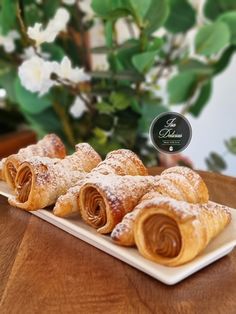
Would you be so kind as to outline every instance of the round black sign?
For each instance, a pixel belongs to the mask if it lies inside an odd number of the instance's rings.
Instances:
[[[190,124],[186,118],[182,115],[178,113],[172,112],[168,112],[160,115],[155,118],[152,123],[150,129],[150,136],[152,143],[158,151],[165,153],[174,154],[179,152],[185,149],[188,145],[191,139],[192,135],[192,129]]]

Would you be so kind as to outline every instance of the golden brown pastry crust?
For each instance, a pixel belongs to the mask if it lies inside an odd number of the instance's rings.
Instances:
[[[59,137],[55,134],[48,134],[41,140],[36,144],[31,145],[25,148],[20,149],[18,153],[11,155],[5,159],[3,163],[2,176],[6,181],[9,187],[15,188],[15,179],[18,168],[22,162],[29,158],[33,156],[37,156],[54,158],[58,158],[63,159],[66,155],[66,150],[64,145]]]
[[[134,223],[140,211],[140,208],[138,204],[131,212],[129,212],[123,217],[122,221],[115,226],[111,233],[111,237],[114,242],[122,246],[126,246],[130,247],[135,245],[134,234]],[[153,194],[156,198],[158,194],[159,193],[155,191],[151,191],[144,195],[140,201],[141,202],[145,200],[151,199],[153,196]],[[160,193],[158,197],[163,197]],[[156,182],[155,185],[158,185],[158,182]]]
[[[158,190],[162,194],[174,198],[178,200],[182,200],[187,201],[191,203],[204,203],[208,202],[209,198],[208,190],[205,183],[199,174],[191,169],[186,167],[177,166],[173,167],[167,169],[162,172]]]
[[[97,175],[85,180],[85,182],[80,189],[79,198],[79,205],[81,212],[81,216],[86,223],[97,229],[97,231],[104,234],[111,232],[117,223],[120,222],[124,215],[128,212],[131,212],[143,195],[154,187],[158,177],[148,176],[128,176],[106,175]]]
[[[126,175],[135,175],[146,176],[148,173],[146,168],[136,154],[129,150],[125,149],[118,149],[120,150],[113,151],[108,154],[105,160],[98,164],[98,166],[92,170],[88,177],[100,174],[106,175],[111,174],[115,174],[123,176]],[[54,215],[61,217],[67,217],[77,213],[78,215],[79,211],[77,199],[79,194],[80,188],[84,182],[79,181],[75,186],[68,190],[66,194],[59,197],[53,210]]]
[[[190,204],[186,202],[174,200],[167,197],[160,197],[158,193],[156,198],[153,193],[150,199],[144,200],[138,205],[140,210],[134,224],[134,234],[135,242],[140,253],[145,257],[155,262],[169,266],[178,266],[192,260],[203,251],[211,240],[216,236],[227,226],[231,219],[230,211],[227,207],[210,202],[206,204]]]
[[[172,167],[162,172],[160,179],[156,184],[156,191],[160,192],[159,196],[167,196],[177,200],[184,201],[191,203],[197,203],[208,202],[208,191],[206,186],[204,182],[200,176],[190,168],[182,167]],[[126,214],[122,220],[114,229],[111,234],[113,241],[120,245],[125,246],[131,246],[135,245],[134,238],[134,232],[133,230],[134,222],[139,212],[139,205],[130,213]],[[142,200],[144,200],[150,196],[150,194],[144,196]]]
[[[46,157],[33,157],[22,163],[18,169],[16,179],[16,196],[9,199],[9,203],[14,206],[27,210],[34,210],[54,204],[58,197],[63,194],[80,179],[83,179],[86,175],[88,170],[92,169],[96,164],[96,157],[98,162],[97,154],[94,150],[94,154],[90,153],[93,149],[86,144],[83,143],[77,146],[77,151],[73,154],[62,159],[54,159]],[[88,149],[90,152],[88,155]]]
[[[3,170],[3,165],[5,161],[6,158],[2,158],[4,159],[0,160],[0,180],[6,181],[5,180]]]

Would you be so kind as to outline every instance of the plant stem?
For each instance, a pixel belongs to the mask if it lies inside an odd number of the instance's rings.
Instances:
[[[125,22],[126,23],[131,39],[132,39],[136,37],[135,34],[134,27],[133,29],[132,21],[131,21],[127,18],[126,17]]]
[[[76,143],[76,139],[75,141],[73,130],[72,130],[70,122],[68,118],[66,110],[57,102],[53,102],[53,107],[56,113],[60,119],[63,127],[64,132],[68,141],[71,146],[74,146]]]
[[[183,115],[186,115],[191,107],[192,105],[190,101],[188,102],[187,103],[183,108],[180,113]]]
[[[24,14],[23,9],[23,4],[21,0],[18,0],[16,6],[17,4],[17,18],[19,25],[20,32],[22,36],[22,41],[24,45],[24,46],[28,47],[29,46],[34,45],[34,41],[33,41],[28,37],[26,28],[23,17]]]
[[[76,22],[77,20],[77,24],[81,38],[81,46],[77,45],[78,47],[79,52],[81,48],[82,52],[82,56],[83,64],[86,70],[91,70],[91,66],[89,58],[88,40],[86,40],[86,30],[85,30],[82,18],[83,18],[81,10],[79,4],[79,0],[75,6],[75,8],[77,17]],[[77,44],[77,41],[76,42]]]

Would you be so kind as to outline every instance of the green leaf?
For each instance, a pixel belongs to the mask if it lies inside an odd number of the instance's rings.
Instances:
[[[93,9],[95,13],[104,18],[116,18],[128,15],[130,13],[128,9],[129,9],[128,6],[127,1],[123,0],[93,0],[92,3],[92,9]]]
[[[107,131],[111,130],[111,129],[113,126],[114,121],[114,117],[111,115],[98,113],[93,119],[93,122],[95,126]]]
[[[41,45],[43,52],[49,53],[52,60],[60,62],[63,58],[65,54],[63,50],[59,45],[52,43],[45,43]]]
[[[209,170],[216,172],[220,172],[226,169],[227,167],[227,165],[223,158],[218,154],[214,152],[213,151],[207,159],[206,157],[206,162]]]
[[[107,140],[107,136],[108,137],[106,132],[103,130],[97,127],[93,130],[93,132],[94,134],[97,139],[98,143],[102,145],[106,144]]]
[[[191,107],[189,111],[193,116],[198,117],[202,111],[205,106],[208,102],[210,98],[212,90],[212,83],[213,82],[209,81],[207,83],[203,85],[201,89],[198,97],[194,104]]]
[[[123,110],[129,107],[130,105],[130,97],[128,95],[118,92],[112,92],[110,98],[110,100],[114,108],[118,110]]]
[[[233,46],[231,46],[227,48],[222,55],[219,60],[215,63],[213,67],[214,71],[214,75],[216,75],[220,73],[225,70],[227,66],[228,66],[235,51],[235,47]]]
[[[117,116],[117,120],[114,128],[114,132],[112,136],[112,138],[114,138],[125,146],[129,148],[133,147],[137,134],[138,120],[140,115],[134,112],[129,108],[128,109],[118,112]]]
[[[139,128],[140,133],[148,133],[150,128],[150,126],[155,117],[164,112],[168,111],[168,109],[161,104],[160,103],[158,100],[153,100],[149,99],[149,100],[144,101],[141,107],[141,116],[139,120],[139,125],[138,130]]]
[[[228,45],[230,41],[230,33],[228,28],[226,24],[222,22],[216,22],[209,25],[203,26],[198,32],[195,39],[195,48],[197,53],[207,56],[210,56],[217,53]]]
[[[188,59],[182,63],[181,62],[178,66],[179,72],[183,72],[188,71],[194,72],[196,74],[206,76],[210,76],[213,74],[214,70],[210,65],[206,64],[195,59]]]
[[[6,67],[6,71],[1,73],[0,74],[0,86],[6,90],[7,96],[10,100],[11,102],[16,103],[17,103],[14,87],[14,81],[17,75],[16,71],[15,69],[7,68]]]
[[[189,71],[187,72],[179,73],[169,80],[168,84],[168,88],[169,99],[170,103],[175,104],[179,104],[184,102],[190,98],[193,94],[195,90],[197,83],[197,78],[196,76],[193,72]]]
[[[156,51],[160,49],[163,45],[164,42],[162,38],[158,37],[154,37],[151,41],[149,41],[147,49],[149,51]]]
[[[169,0],[152,0],[150,7],[144,18],[145,25],[145,29],[144,30],[147,35],[151,34],[161,27],[165,22],[168,16],[169,12]]]
[[[2,0],[1,3],[0,22],[1,20],[1,31],[3,35],[7,35],[10,30],[16,29],[17,13],[17,1],[15,0],[10,0],[12,1],[6,0]]]
[[[140,24],[144,23],[143,22],[143,19],[145,16],[151,4],[152,0],[128,0],[129,5],[131,9],[131,11],[135,17],[139,20]]]
[[[165,23],[165,28],[169,31],[175,34],[184,32],[188,31],[191,27],[193,27],[196,21],[196,15],[195,11],[192,6],[191,6],[187,0],[170,0],[170,13],[166,22]]]
[[[50,19],[55,15],[56,11],[60,6],[61,4],[61,0],[51,0],[49,1],[42,1],[42,11],[44,12],[45,16],[45,22],[46,22]]]
[[[155,61],[155,58],[157,54],[157,51],[148,51],[150,52],[146,52],[134,55],[132,58],[132,62],[135,68],[141,73],[146,73],[153,65]]]
[[[108,20],[107,22],[106,20],[105,27],[105,35],[106,43],[107,47],[111,48],[113,44],[113,29],[114,21],[112,20]]]
[[[236,137],[233,137],[229,139],[230,140],[225,141],[225,145],[230,153],[236,155]]]
[[[17,101],[22,111],[32,114],[37,114],[43,111],[51,106],[51,101],[48,95],[41,97],[34,93],[32,93],[28,91],[22,86],[19,78],[15,79],[14,87]]]
[[[204,9],[204,13],[206,17],[212,20],[214,20],[222,14],[228,11],[232,11],[236,10],[236,1],[234,0],[208,0],[205,2]]]
[[[139,41],[135,39],[132,39],[127,41],[123,44],[125,45],[119,49],[118,50],[117,55],[116,55],[118,59],[121,63],[125,70],[132,70],[136,72],[136,70],[132,62],[132,57],[140,52],[140,43]]]
[[[228,12],[220,16],[218,20],[224,22],[229,27],[230,33],[230,40],[231,44],[236,44],[236,11],[232,12]]]
[[[112,72],[112,74],[110,78],[116,79],[115,78],[114,74],[118,72],[123,72],[123,70],[125,70],[122,64],[119,59],[118,59],[114,53],[112,53],[108,55],[107,58],[109,65],[110,68]]]
[[[96,109],[100,112],[98,113],[108,114],[113,113],[115,111],[114,107],[110,104],[106,102],[100,102],[96,104]]]
[[[43,21],[43,16],[44,16],[43,12],[39,8],[37,5],[31,2],[30,4],[24,6],[24,22],[26,25],[27,26],[33,26],[36,21],[39,23]]]
[[[106,154],[107,154],[111,151],[116,150],[124,147],[117,141],[113,139],[109,139],[105,144],[98,143],[97,139],[94,135],[94,137],[88,139],[89,144],[101,155],[101,157],[105,158]]]
[[[40,137],[41,137],[49,133],[55,133],[57,134],[64,139],[64,135],[62,131],[62,126],[60,122],[60,120],[52,108],[48,108],[41,112],[40,112],[36,115],[25,111],[23,112],[24,116],[31,126],[36,132]]]

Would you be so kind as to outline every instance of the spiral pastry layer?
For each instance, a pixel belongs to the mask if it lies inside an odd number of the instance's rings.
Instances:
[[[108,154],[105,160],[99,163],[91,172],[87,177],[96,176],[100,174],[105,175],[115,174],[121,176],[128,175],[132,175],[146,176],[148,173],[146,168],[136,154],[129,150],[125,149],[118,149],[120,150],[113,151]],[[67,217],[77,213],[78,214],[80,210],[77,200],[82,184],[80,180],[75,187],[70,188],[66,194],[59,197],[53,210],[54,215],[61,217]]]
[[[9,199],[9,203],[14,206],[27,210],[35,210],[40,208],[44,208],[55,203],[59,196],[65,194],[70,187],[74,185],[80,180],[84,179],[87,173],[85,170],[92,169],[98,163],[100,159],[95,151],[93,155],[91,151],[93,150],[91,146],[89,148],[90,152],[88,155],[88,146],[83,144],[77,146],[77,151],[73,154],[62,159],[43,157],[33,157],[24,162],[19,166],[15,180],[16,186],[16,196]]]
[[[158,194],[156,198],[153,192],[152,197],[142,201],[139,205],[139,212],[134,223],[134,236],[135,242],[140,253],[145,257],[158,263],[169,266],[178,266],[192,260],[204,250],[210,241],[222,231],[231,220],[231,214],[227,207],[210,202],[206,204],[190,204],[186,202],[174,200],[167,197],[160,197]]]
[[[64,145],[58,136],[54,134],[47,135],[41,140],[36,144],[28,146],[28,147],[20,149],[18,153],[11,155],[3,160],[2,171],[2,177],[7,183],[10,188],[15,188],[15,180],[18,168],[22,162],[34,156],[47,157],[54,158],[58,158],[63,159],[66,155],[66,151]]]
[[[98,176],[93,176],[85,180],[85,183],[81,186],[78,200],[82,218],[88,224],[97,229],[98,232],[103,233],[110,233],[118,222],[119,223],[125,214],[133,210],[133,209],[144,194],[153,189],[159,177],[145,176],[128,176],[106,175],[96,175]]]
[[[203,180],[198,173],[189,168],[185,167],[172,167],[162,172],[159,180],[156,185],[156,192],[155,196],[156,198],[159,192],[159,197],[166,196],[177,200],[184,201],[191,203],[208,203],[208,191],[206,186]],[[120,245],[127,246],[131,246],[135,245],[134,238],[134,233],[133,229],[135,220],[139,212],[139,205],[130,213],[126,214],[120,223],[116,226],[112,232],[111,236],[114,242]],[[153,197],[151,197],[150,193],[142,198],[142,201]]]

